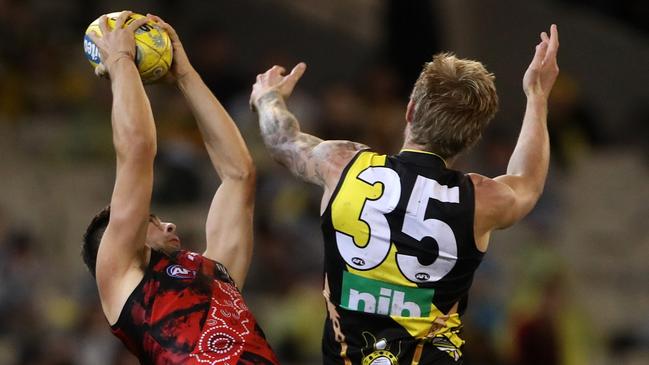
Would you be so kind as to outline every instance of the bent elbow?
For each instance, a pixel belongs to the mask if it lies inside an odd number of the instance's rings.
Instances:
[[[256,184],[257,173],[255,165],[251,161],[244,165],[237,173],[235,177],[238,180],[242,181],[248,185],[253,186]]]
[[[238,164],[237,163],[237,168],[233,172],[234,178],[238,180],[249,181],[253,183],[256,181],[256,167],[254,163],[251,155],[247,154],[245,158]]]
[[[256,182],[257,173],[256,172],[256,168],[251,158],[244,160],[246,161],[237,164],[228,169],[223,170],[223,179],[226,179],[238,182],[243,183],[248,186],[254,186]]]

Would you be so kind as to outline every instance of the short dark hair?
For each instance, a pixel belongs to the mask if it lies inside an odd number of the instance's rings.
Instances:
[[[94,217],[88,226],[83,236],[83,241],[81,254],[84,262],[91,274],[95,277],[96,273],[96,262],[99,245],[108,224],[110,217],[110,205],[108,205]]]

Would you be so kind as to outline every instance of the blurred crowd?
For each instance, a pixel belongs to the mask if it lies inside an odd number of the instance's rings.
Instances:
[[[111,98],[107,81],[96,79],[83,55],[81,43],[85,26],[102,13],[128,7],[128,2],[75,0],[63,2],[0,0],[0,150],[2,171],[0,203],[0,364],[14,365],[110,365],[138,363],[110,333],[99,304],[96,288],[79,257],[81,235],[94,212],[102,208],[110,194],[114,167],[109,120]],[[649,358],[648,271],[640,265],[631,278],[622,273],[615,285],[636,282],[643,307],[619,309],[639,312],[641,320],[620,322],[618,327],[601,324],[587,301],[578,261],[592,253],[579,251],[567,257],[564,231],[570,231],[579,201],[571,198],[582,189],[576,183],[605,163],[624,177],[630,169],[647,178],[649,109],[642,103],[632,106],[633,131],[611,135],[582,92],[579,80],[564,68],[551,97],[549,125],[552,143],[552,166],[545,193],[534,212],[513,232],[494,235],[492,249],[476,276],[465,321],[466,363],[475,365],[560,364],[639,364]],[[197,70],[233,116],[251,150],[258,170],[254,258],[244,295],[282,361],[287,364],[319,363],[320,339],[325,312],[321,293],[323,248],[319,232],[319,189],[297,180],[268,157],[259,135],[256,117],[249,109],[248,97],[255,75],[277,63],[288,67],[300,60],[289,48],[263,52],[257,60],[242,60],[247,54],[228,30],[209,22],[198,24],[191,16],[203,2],[144,1],[131,10],[156,12],[176,27]],[[438,49],[439,42],[430,2],[394,2],[384,1],[386,35],[381,43],[360,49],[369,55],[353,65],[353,77],[327,77],[332,71],[309,70],[288,103],[304,130],[325,139],[349,139],[368,144],[380,152],[396,153],[401,145],[407,94],[421,64]],[[203,219],[217,183],[191,114],[175,87],[158,83],[147,87],[157,124],[159,141],[154,192],[154,208],[163,218],[178,223],[179,232],[187,248],[200,247]],[[496,119],[478,146],[455,166],[493,176],[504,173],[521,121]],[[625,229],[639,246],[649,247],[649,232],[638,216],[649,212],[641,201],[649,195],[642,182],[630,199],[637,221]],[[585,222],[574,229],[587,235],[598,222]],[[330,32],[325,25],[314,25],[310,32]],[[407,42],[427,45],[414,51]],[[616,164],[631,157],[638,164]],[[499,91],[501,99],[511,91]]]

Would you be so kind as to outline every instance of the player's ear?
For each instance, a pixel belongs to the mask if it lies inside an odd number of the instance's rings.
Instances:
[[[411,99],[410,99],[407,105],[406,111],[405,118],[408,123],[412,122],[412,119],[414,114],[415,108],[415,104],[413,100]]]

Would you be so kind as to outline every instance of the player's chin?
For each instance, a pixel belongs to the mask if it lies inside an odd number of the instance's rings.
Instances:
[[[181,244],[179,239],[178,238],[174,238],[168,241],[167,240],[166,246],[174,250],[178,250],[181,248]]]

